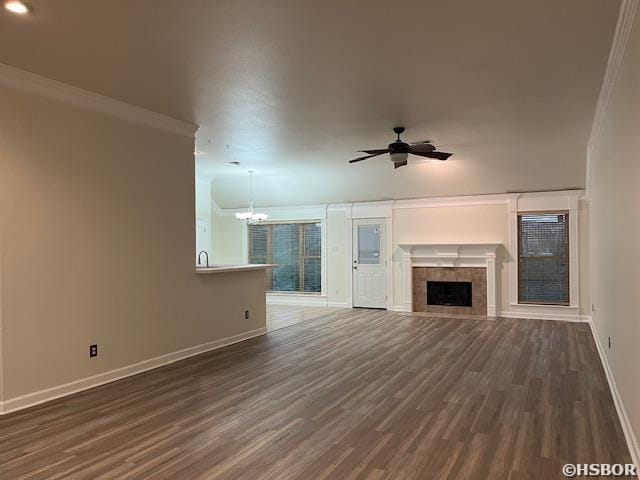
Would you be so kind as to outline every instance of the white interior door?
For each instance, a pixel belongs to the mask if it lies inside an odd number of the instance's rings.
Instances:
[[[386,308],[386,268],[385,247],[385,219],[354,219],[353,224],[353,307],[380,308]]]

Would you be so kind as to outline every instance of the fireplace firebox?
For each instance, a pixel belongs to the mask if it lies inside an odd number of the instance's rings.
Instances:
[[[472,307],[472,282],[454,281],[427,281],[427,305],[453,306],[464,307]]]

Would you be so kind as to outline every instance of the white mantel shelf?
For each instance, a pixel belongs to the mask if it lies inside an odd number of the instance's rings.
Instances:
[[[460,243],[442,244],[420,243],[412,244],[400,244],[399,246],[405,255],[413,259],[414,266],[439,266],[443,267],[466,266],[486,266],[485,261],[487,257],[491,257],[495,258],[496,251],[501,245],[501,243],[468,243],[464,244]]]
[[[410,312],[413,311],[413,302],[412,267],[483,267],[487,269],[487,316],[496,316],[497,310],[496,252],[502,243],[454,243],[444,244],[422,243],[413,243],[411,244],[398,244],[403,256],[402,267],[402,290],[403,310]]]

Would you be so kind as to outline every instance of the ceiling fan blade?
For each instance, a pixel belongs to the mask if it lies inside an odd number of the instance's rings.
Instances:
[[[434,151],[428,152],[417,152],[411,151],[410,153],[414,155],[441,160],[446,160],[454,154],[443,152]]]
[[[420,152],[429,152],[434,151],[437,149],[432,144],[428,143],[421,143],[419,144],[414,144],[410,145],[409,149],[409,153]]]
[[[405,161],[396,163],[394,163],[394,169],[396,169],[400,167],[405,166],[409,163],[408,162],[406,159]]]
[[[381,155],[384,153],[386,153],[386,151],[383,152],[360,157],[351,160],[350,159],[348,163],[353,163],[365,160],[376,156]]]
[[[424,141],[420,141],[410,142],[410,145],[429,144],[430,144],[433,142],[430,140],[422,140]]]
[[[373,150],[362,150],[358,152],[360,152],[370,154],[378,154],[387,153],[390,151],[387,149],[375,149]]]

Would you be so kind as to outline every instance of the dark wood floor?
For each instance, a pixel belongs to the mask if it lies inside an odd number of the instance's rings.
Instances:
[[[559,322],[501,319],[495,321],[424,317],[363,310],[341,310],[257,338],[24,412],[0,418],[0,479],[180,480],[203,479],[504,479],[563,478],[559,470],[564,463],[588,463],[631,462],[588,325]]]

